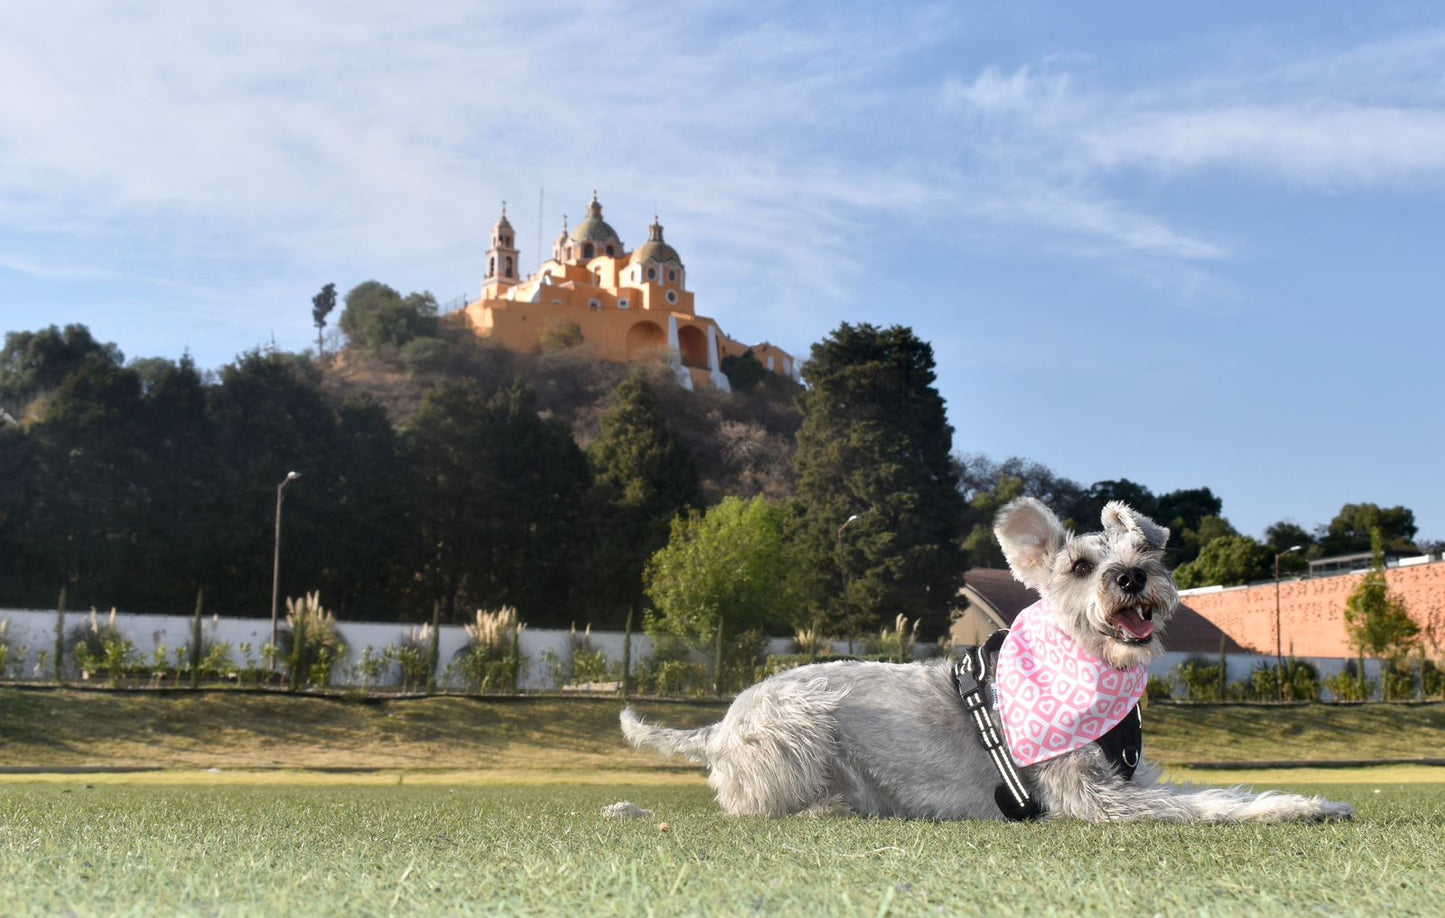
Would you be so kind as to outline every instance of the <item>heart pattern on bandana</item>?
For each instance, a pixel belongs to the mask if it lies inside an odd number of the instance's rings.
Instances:
[[[1072,637],[1056,625],[1052,613],[1041,600],[1019,613],[1001,648],[997,662],[996,693],[1009,751],[1017,764],[1023,767],[1063,755],[1097,740],[1125,718],[1144,695],[1148,670],[1141,664],[1120,671],[1099,658],[1085,655]]]

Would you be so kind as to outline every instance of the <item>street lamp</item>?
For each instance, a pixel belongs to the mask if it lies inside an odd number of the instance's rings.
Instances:
[[[281,544],[283,495],[286,485],[300,477],[300,473],[290,470],[277,487],[273,568],[273,585],[271,601],[271,629],[272,667],[274,671],[277,646],[280,548]]]
[[[1275,555],[1274,561],[1275,601],[1276,660],[1277,664],[1276,673],[1277,700],[1284,701],[1283,686],[1284,673],[1283,668],[1280,597],[1280,561],[1284,556],[1301,550],[1303,546],[1295,545]]]
[[[854,654],[853,631],[851,617],[851,605],[849,595],[849,583],[848,568],[843,557],[842,540],[843,534],[850,524],[859,519],[860,514],[853,514],[847,518],[837,531],[837,552],[839,565],[842,576],[845,626],[848,643],[848,652],[850,656]]]

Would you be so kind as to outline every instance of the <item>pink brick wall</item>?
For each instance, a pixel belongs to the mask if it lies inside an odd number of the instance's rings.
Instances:
[[[1362,578],[1363,573],[1284,582],[1280,583],[1280,630],[1284,652],[1303,657],[1352,657],[1344,625],[1345,603]],[[1215,625],[1244,648],[1271,655],[1275,650],[1275,586],[1267,585],[1185,596],[1181,601]],[[1389,587],[1403,597],[1410,615],[1425,629],[1433,620],[1438,628],[1445,624],[1445,561],[1387,570]]]

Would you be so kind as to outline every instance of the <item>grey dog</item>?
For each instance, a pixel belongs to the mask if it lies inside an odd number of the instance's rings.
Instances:
[[[774,676],[740,693],[720,722],[691,731],[644,723],[630,708],[621,713],[622,730],[629,742],[703,763],[720,805],[729,814],[781,816],[808,811],[942,820],[1002,818],[993,792],[1000,779],[969,720],[953,682],[951,662],[937,660],[921,663],[836,662],[803,666]],[[1043,503],[1025,497],[1006,506],[996,518],[995,531],[1015,578],[1040,593],[1061,627],[1085,650],[1117,668],[1146,664],[1163,652],[1158,637],[1179,600],[1162,555],[1169,531],[1118,501],[1104,507],[1102,532],[1072,535]],[[1143,760],[1126,781],[1094,742],[1020,770],[1049,817],[1095,821],[1156,820],[1171,822],[1269,822],[1349,818],[1354,810],[1346,804],[1282,793],[1186,787],[1160,783],[1158,768]]]

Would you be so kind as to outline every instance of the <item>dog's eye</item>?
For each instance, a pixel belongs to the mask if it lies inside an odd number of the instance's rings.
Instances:
[[[1073,574],[1077,576],[1083,576],[1089,574],[1093,568],[1093,564],[1086,559],[1078,559],[1073,564],[1071,568]]]

